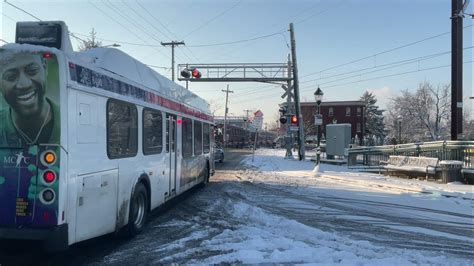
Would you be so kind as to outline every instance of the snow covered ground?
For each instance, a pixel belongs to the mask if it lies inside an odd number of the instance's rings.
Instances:
[[[177,263],[206,264],[229,263],[255,263],[339,265],[474,265],[474,239],[472,186],[453,184],[440,184],[350,171],[344,166],[322,165],[318,177],[313,173],[314,163],[309,161],[285,160],[281,150],[257,150],[254,162],[248,155],[237,170],[219,170],[206,188],[193,194],[163,214],[152,216],[143,233],[132,240],[121,243],[86,261],[94,265],[113,264],[162,264]]]
[[[464,185],[447,185],[398,179],[372,174],[351,172],[345,166],[322,165],[317,178],[313,173],[314,163],[283,159],[284,151],[278,150],[258,150],[253,163],[250,155],[244,162],[250,169],[237,173],[236,177],[246,182],[284,185],[303,196],[311,197],[314,191],[306,188],[316,188],[323,191],[328,201],[338,198],[337,200],[360,201],[361,216],[345,217],[351,219],[360,219],[364,209],[379,208],[381,213],[394,211],[423,220],[428,224],[435,223],[446,227],[453,226],[466,226],[467,235],[463,235],[415,226],[408,226],[403,223],[384,223],[385,218],[365,217],[365,222],[377,224],[393,230],[399,230],[419,235],[419,245],[426,244],[421,240],[426,236],[446,238],[453,240],[461,245],[474,246],[472,235],[473,224],[472,207],[472,187]],[[222,253],[198,262],[209,263],[234,262],[251,263],[313,263],[355,265],[397,265],[428,264],[451,265],[472,265],[472,253],[465,258],[457,257],[439,250],[432,252],[415,249],[374,244],[370,241],[353,239],[341,232],[323,230],[277,215],[248,203],[239,202],[226,207],[228,214],[245,223],[231,230],[225,230],[211,239],[203,242],[201,246]],[[306,209],[309,220],[321,206],[295,201],[289,198],[282,204],[287,204],[294,208]],[[246,198],[246,193],[241,191],[228,191],[238,197]],[[396,239],[392,239],[395,246],[399,246]],[[367,231],[369,235],[378,233]],[[446,193],[450,196],[459,197],[444,197]],[[275,207],[281,203],[275,202]]]

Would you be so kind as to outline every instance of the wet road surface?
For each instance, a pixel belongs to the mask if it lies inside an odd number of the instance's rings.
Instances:
[[[297,184],[269,184],[253,182],[240,163],[244,155],[250,152],[247,150],[226,151],[225,163],[216,163],[216,173],[205,188],[192,191],[167,208],[152,212],[142,234],[132,239],[124,239],[110,235],[83,242],[72,246],[67,252],[52,255],[42,253],[34,243],[3,243],[0,252],[0,264],[5,265],[13,264],[72,265],[135,264],[140,265],[195,262],[217,255],[222,251],[206,248],[202,244],[227,230],[231,230],[250,222],[244,219],[237,219],[231,214],[232,204],[239,202],[258,207],[268,212],[326,232],[336,232],[354,239],[370,241],[376,246],[433,252],[464,258],[474,258],[474,248],[471,240],[474,236],[472,222],[473,216],[406,205],[396,204],[362,198],[355,199],[337,196],[313,188],[303,189]],[[437,215],[444,218],[439,220],[428,218]],[[423,230],[436,233],[420,234]],[[453,220],[446,224],[446,219]]]

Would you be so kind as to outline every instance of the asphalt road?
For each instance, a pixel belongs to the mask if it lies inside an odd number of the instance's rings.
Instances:
[[[398,248],[402,250],[414,250],[462,258],[474,259],[473,243],[461,238],[473,238],[472,224],[461,222],[474,217],[454,213],[379,201],[336,196],[317,188],[305,188],[297,184],[272,184],[252,182],[242,174],[240,162],[245,154],[250,154],[248,150],[227,151],[224,163],[216,163],[216,173],[204,189],[196,189],[165,208],[153,212],[142,234],[132,239],[124,239],[110,235],[82,242],[72,246],[67,252],[52,255],[42,253],[33,243],[7,243],[0,252],[0,264],[59,265],[147,265],[177,263],[188,263],[194,260],[200,261],[226,251],[209,249],[201,245],[226,231],[233,230],[242,226],[253,226],[250,220],[236,219],[231,210],[233,205],[240,203],[258,207],[269,213],[292,220],[323,231],[336,233],[357,240],[366,240],[381,248]],[[424,217],[432,215],[452,219],[451,224]],[[437,234],[421,234],[422,230],[428,230]],[[228,239],[235,242],[239,239]]]
[[[103,258],[120,251],[124,249],[130,251],[130,254],[124,254],[125,259],[119,259],[110,263],[126,264],[127,265],[141,262],[147,264],[159,258],[160,254],[153,254],[149,256],[144,256],[140,254],[140,248],[148,241],[160,246],[193,232],[179,227],[164,232],[159,225],[169,221],[177,217],[183,217],[185,220],[192,219],[195,212],[194,207],[196,197],[200,194],[212,194],[211,192],[215,179],[229,171],[236,169],[245,154],[252,152],[248,150],[226,150],[224,163],[216,163],[216,173],[211,179],[210,184],[204,190],[200,189],[194,189],[163,208],[152,212],[142,235],[132,239],[127,239],[112,234],[81,242],[70,247],[67,251],[54,254],[47,254],[41,250],[38,242],[34,241],[18,241],[14,240],[0,241],[0,266],[11,265],[83,265],[88,264],[99,265],[104,263]],[[131,252],[129,247],[136,247]],[[149,237],[153,237],[152,241]]]

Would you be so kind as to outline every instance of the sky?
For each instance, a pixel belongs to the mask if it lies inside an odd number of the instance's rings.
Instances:
[[[162,75],[171,78],[171,48],[161,46],[159,42],[184,41],[187,45],[176,48],[176,64],[217,63],[286,63],[290,42],[289,23],[294,23],[296,47],[301,94],[301,101],[314,101],[313,93],[319,85],[324,93],[323,101],[358,100],[365,91],[374,92],[381,108],[386,108],[390,98],[400,94],[402,90],[415,91],[424,80],[438,86],[450,83],[451,14],[451,1],[447,0],[246,0],[221,1],[217,0],[157,0],[153,1],[133,0],[54,0],[6,0],[42,20],[63,20],[77,37],[85,39],[93,27],[103,45],[120,44],[118,48],[142,62],[151,66]],[[261,110],[268,125],[276,122],[282,92],[281,86],[250,82],[231,83],[215,82],[189,83],[189,89],[208,101],[215,115],[224,115],[225,93],[221,91],[228,85],[233,92],[229,96],[229,115],[244,116],[246,110]],[[464,21],[464,76],[463,87],[464,105],[474,117],[474,101],[467,98],[474,95],[472,76],[473,19],[466,17]],[[35,21],[33,17],[13,7],[2,1],[0,18],[1,28],[0,38],[8,42],[14,42],[15,21]],[[474,13],[472,3],[467,7],[467,13]],[[79,43],[77,39],[72,39],[73,47],[77,47]],[[234,44],[215,45],[230,42]]]

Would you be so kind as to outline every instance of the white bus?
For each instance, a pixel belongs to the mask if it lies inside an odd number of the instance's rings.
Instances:
[[[130,235],[138,234],[143,228],[148,212],[198,184],[205,184],[214,171],[212,117],[207,103],[196,95],[160,75],[123,52],[112,48],[98,48],[73,53],[66,25],[62,22],[18,22],[15,43],[0,47],[0,192],[0,239],[23,239],[42,240],[46,249],[55,250],[63,249],[74,243],[121,230]]]

